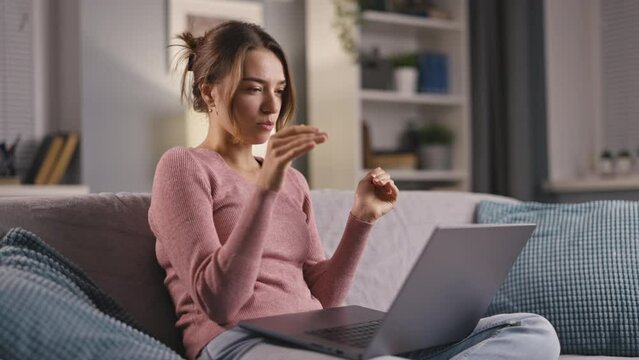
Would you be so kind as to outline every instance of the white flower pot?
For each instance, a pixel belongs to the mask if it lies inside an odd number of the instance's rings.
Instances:
[[[411,67],[403,67],[394,69],[394,76],[395,88],[397,92],[407,94],[412,94],[417,92],[418,71],[417,68]]]
[[[452,167],[452,153],[450,145],[436,144],[432,145],[424,145],[420,146],[419,151],[420,168],[432,170],[450,170]]]

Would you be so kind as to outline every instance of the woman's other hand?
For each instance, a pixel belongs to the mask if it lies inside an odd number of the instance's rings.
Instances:
[[[327,133],[321,131],[317,128],[311,126],[299,125],[295,125],[283,129],[271,136],[268,143],[265,158],[257,181],[257,185],[269,190],[278,191],[281,187],[286,170],[291,164],[294,159],[311,151],[316,145],[324,143],[328,137]]]
[[[388,173],[379,167],[370,171],[358,184],[355,195],[355,199],[353,207],[351,211],[352,215],[361,220],[373,223],[394,208],[398,199],[399,191]]]

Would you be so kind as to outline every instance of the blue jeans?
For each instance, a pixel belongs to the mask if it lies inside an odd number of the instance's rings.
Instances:
[[[519,313],[517,314],[503,314],[481,319],[476,327],[468,337],[454,344],[393,356],[383,356],[375,359],[397,359],[406,358],[436,360],[451,359],[495,360],[504,359],[550,360],[559,358],[560,346],[555,330],[545,318],[535,314]],[[221,334],[209,342],[196,360],[284,360],[288,359],[319,360],[335,360],[337,357],[308,350],[290,347],[283,343],[267,339],[240,328],[236,327]]]

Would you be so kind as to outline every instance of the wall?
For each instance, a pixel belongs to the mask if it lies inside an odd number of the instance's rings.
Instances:
[[[155,164],[163,147],[171,140],[164,137],[172,125],[177,134],[173,141],[179,138],[179,120],[182,115],[178,91],[167,70],[165,43],[166,30],[164,3],[153,0],[125,1],[80,0],[80,28],[81,68],[82,168],[83,182],[89,186],[92,192],[113,191],[150,191]]]
[[[560,1],[546,0],[544,5],[545,9],[546,76],[547,92],[547,126],[549,165],[549,180],[573,179],[587,175],[591,168],[593,155],[597,149],[596,143],[601,107],[601,101],[599,80],[595,74],[599,74],[598,36],[599,32],[596,20],[597,8],[597,0],[564,0]]]
[[[604,131],[607,127],[606,121],[610,118],[610,108],[605,113],[606,101],[611,104],[620,99],[626,102],[625,98],[606,99],[605,96],[617,95],[624,92],[611,93],[610,85],[617,86],[619,82],[610,80],[611,73],[602,61],[603,50],[610,52],[611,45],[616,45],[619,49],[619,44],[606,44],[602,39],[602,31],[606,32],[605,23],[602,19],[602,0],[566,0],[558,1],[546,0],[544,4],[545,8],[547,91],[548,112],[549,192],[545,200],[559,202],[578,202],[607,199],[639,200],[639,192],[633,188],[618,190],[616,186],[596,186],[586,191],[581,187],[574,189],[584,177],[592,181],[598,151],[611,145],[606,143]],[[617,57],[615,65],[625,67],[633,64],[631,58]],[[561,183],[574,186],[570,191],[555,185]],[[632,79],[623,79],[624,84],[633,84]],[[636,12],[636,6],[631,2],[626,3],[633,6]],[[624,32],[633,31],[625,27]],[[620,31],[618,27],[614,27],[615,31]],[[638,181],[634,187],[639,188]]]
[[[357,154],[361,151],[360,140],[360,124],[352,119],[359,119],[358,93],[352,89],[358,89],[358,70],[352,59],[343,51],[337,34],[331,24],[334,16],[332,3],[313,0],[305,0],[308,12],[305,16],[307,27],[307,69],[309,84],[308,112],[311,124],[330,134],[327,143],[314,149],[310,156],[309,169],[311,173],[310,187],[317,188],[353,189],[360,177],[358,172]]]
[[[115,191],[150,191],[155,165],[163,151],[180,143],[184,129],[181,123],[183,112],[180,103],[177,83],[167,72],[166,55],[166,2],[155,0],[77,0],[79,4],[80,82],[80,105],[82,141],[82,181],[89,186],[92,192]],[[300,109],[298,117],[304,119],[305,106],[304,101],[303,16],[304,12],[303,1],[265,1],[265,28],[279,41],[287,52],[294,72],[297,76],[296,86],[300,93]],[[61,108],[67,108],[71,118],[78,107],[69,100],[60,100]],[[70,59],[65,54],[61,54],[61,64]],[[61,0],[60,6],[72,5],[63,2],[72,0]],[[62,98],[74,98],[70,92]]]
[[[49,94],[51,101],[51,109],[49,123],[49,129],[68,131],[80,131],[82,126],[81,121],[81,84],[80,31],[80,15],[79,0],[56,0],[51,8],[51,24],[50,35],[53,39],[51,48],[49,50],[52,54],[50,62],[50,68],[51,74],[50,79]]]
[[[306,73],[305,10],[305,0],[265,0],[264,5],[265,29],[280,43],[286,53],[287,57],[294,81],[297,98],[297,107],[295,119],[295,123],[302,124],[308,123],[307,118],[307,103],[306,98],[307,90]],[[304,174],[308,174],[308,155],[295,160],[293,166]]]

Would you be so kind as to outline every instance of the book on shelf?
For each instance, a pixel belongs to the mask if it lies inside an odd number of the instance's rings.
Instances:
[[[39,185],[47,184],[48,179],[64,145],[64,135],[55,135],[52,139],[48,149],[40,167],[39,168],[36,176],[33,184]]]
[[[370,162],[367,166],[367,168],[371,168],[380,167],[386,169],[394,169],[413,170],[418,168],[418,159],[416,154],[411,152],[374,152],[370,157]]]
[[[47,134],[41,142],[29,168],[23,180],[23,184],[34,184],[39,169],[42,163],[50,145],[53,138],[53,134]]]
[[[78,146],[79,140],[79,135],[76,133],[70,133],[66,135],[66,136],[64,145],[56,162],[51,172],[51,174],[47,182],[49,185],[59,184],[63,178],[75,153]]]
[[[79,142],[79,135],[73,131],[68,133],[60,133],[50,134],[45,137],[37,151],[31,166],[24,179],[24,184],[47,185],[59,184],[62,180],[68,169],[72,159],[77,150]]]
[[[449,92],[448,67],[448,58],[446,54],[434,52],[426,52],[419,55],[418,60],[418,86],[419,92],[444,94]]]

